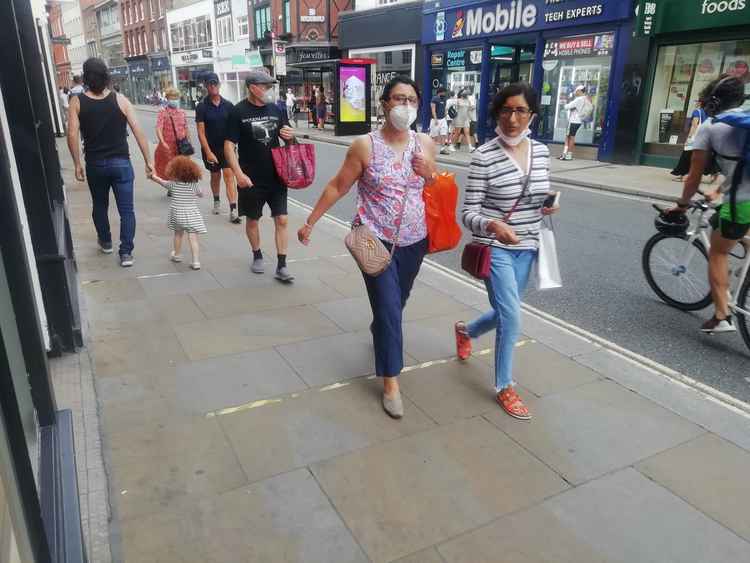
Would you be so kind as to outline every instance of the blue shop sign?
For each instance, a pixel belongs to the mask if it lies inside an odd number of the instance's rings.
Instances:
[[[150,72],[149,70],[149,66],[147,61],[138,61],[140,62],[130,63],[129,66],[130,74],[133,76],[142,76],[146,75]]]
[[[170,69],[170,61],[168,57],[160,57],[156,58],[151,58],[151,67],[152,71],[156,72],[167,71]]]
[[[128,77],[128,66],[116,66],[110,68],[109,71],[110,77],[117,78]]]
[[[428,44],[537,31],[551,29],[594,24],[626,19],[631,16],[631,2],[626,0],[499,0],[480,2],[473,2],[466,0],[439,0],[425,2],[423,10],[423,43]]]

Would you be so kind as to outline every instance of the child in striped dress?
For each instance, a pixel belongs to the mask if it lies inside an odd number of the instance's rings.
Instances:
[[[163,179],[154,174],[150,176],[152,180],[167,189],[171,194],[171,198],[167,226],[174,231],[174,248],[170,255],[170,259],[174,262],[182,262],[180,252],[184,233],[186,233],[192,256],[190,267],[194,270],[200,270],[198,234],[207,233],[202,215],[198,207],[196,197],[202,197],[202,192],[198,184],[202,177],[202,170],[193,160],[185,156],[177,156],[170,161],[166,169],[166,174],[169,179]]]

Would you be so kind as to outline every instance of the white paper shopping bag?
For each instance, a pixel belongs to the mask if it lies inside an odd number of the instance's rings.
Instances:
[[[562,283],[556,248],[556,243],[551,221],[547,224],[546,220],[543,220],[540,227],[539,247],[538,254],[535,266],[536,272],[536,285],[538,290],[544,290],[558,288],[562,287]]]

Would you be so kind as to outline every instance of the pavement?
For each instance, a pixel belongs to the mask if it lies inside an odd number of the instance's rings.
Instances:
[[[673,201],[681,195],[681,184],[674,181],[668,171],[662,168],[613,164],[585,158],[576,159],[571,161],[561,161],[556,159],[562,149],[561,144],[549,144],[552,157],[550,175],[552,182],[559,184],[565,184],[668,201]],[[328,126],[323,130],[316,129],[301,120],[296,128],[299,135],[303,138],[347,146],[351,144],[357,136],[335,136],[332,127]],[[464,147],[461,151],[448,155],[439,155],[437,159],[438,163],[456,166],[468,166],[471,160],[471,153]],[[159,112],[159,108],[155,106],[140,105],[136,108],[141,111]],[[583,147],[581,151],[587,156],[594,154],[591,149]],[[185,110],[192,120],[194,116],[193,110]]]
[[[462,364],[454,359],[452,322],[473,317],[488,306],[483,290],[438,266],[424,265],[404,315],[406,369],[401,381],[407,415],[399,422],[382,413],[369,333],[370,313],[361,277],[342,243],[345,227],[329,217],[318,224],[311,247],[290,243],[290,266],[298,279],[288,287],[273,281],[270,221],[261,223],[269,273],[260,277],[249,272],[249,254],[242,228],[209,213],[210,200],[202,203],[209,233],[201,238],[201,272],[168,261],[172,233],[165,228],[167,201],[160,187],[146,181],[135,149],[137,232],[134,268],[121,269],[115,256],[98,254],[87,186],[77,183],[63,141],[59,144],[87,323],[86,348],[92,367],[111,510],[110,533],[112,560],[137,563],[320,562],[512,563],[634,561],[717,563],[750,560],[750,487],[750,414],[649,366],[632,361],[598,338],[584,338],[542,315],[525,312],[515,367],[519,390],[536,417],[529,423],[511,419],[494,403],[491,334],[476,342],[474,358]],[[291,231],[303,222],[307,212],[293,204],[290,209]],[[113,233],[120,227],[112,205]]]

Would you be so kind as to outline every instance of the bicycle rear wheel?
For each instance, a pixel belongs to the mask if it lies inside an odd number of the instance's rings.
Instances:
[[[703,309],[711,303],[711,293],[708,278],[708,256],[704,245],[697,239],[693,241],[691,248],[686,237],[657,233],[646,243],[642,255],[642,265],[647,282],[653,291],[667,304],[684,311],[691,311]]]
[[[735,311],[735,321],[741,335],[748,349],[750,349],[750,315],[744,314],[736,310]],[[738,294],[736,306],[746,311],[750,311],[750,276],[748,276]]]

